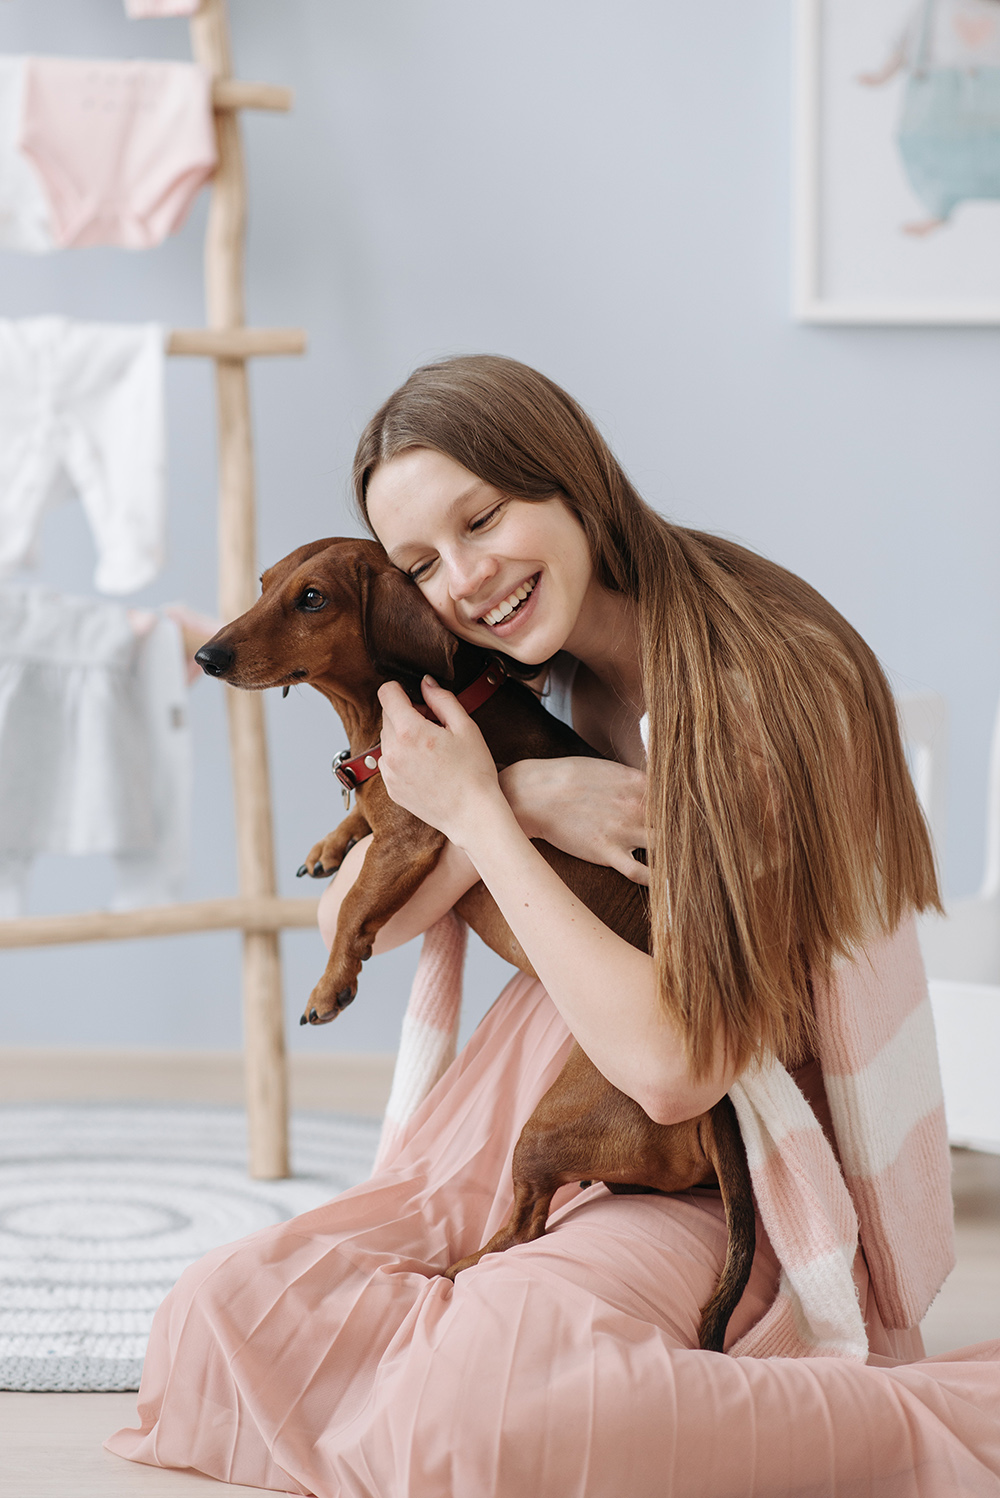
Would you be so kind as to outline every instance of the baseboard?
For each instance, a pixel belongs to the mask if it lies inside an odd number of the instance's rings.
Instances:
[[[176,1051],[0,1047],[0,1101],[9,1103],[89,1101],[193,1102],[238,1105],[244,1102],[242,1053],[234,1051]],[[395,1057],[391,1054],[346,1052],[320,1056],[292,1052],[287,1058],[292,1108],[343,1112],[381,1118],[388,1097]]]

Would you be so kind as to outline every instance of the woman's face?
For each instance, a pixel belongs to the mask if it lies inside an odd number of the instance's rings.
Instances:
[[[572,640],[589,594],[598,587],[583,527],[560,497],[532,502],[506,496],[442,453],[420,448],[406,451],[376,469],[369,481],[367,496],[370,523],[393,563],[412,576],[446,627],[461,638],[486,648],[498,649],[526,664],[539,664],[563,648],[573,649]]]

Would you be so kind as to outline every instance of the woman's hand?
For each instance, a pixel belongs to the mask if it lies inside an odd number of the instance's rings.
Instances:
[[[526,835],[539,838],[581,859],[611,867],[636,883],[649,885],[648,867],[632,857],[632,850],[646,846],[645,811],[646,774],[618,762],[580,757],[545,760],[525,760],[509,766],[500,774],[500,785]]]
[[[398,683],[386,682],[377,692],[383,711],[380,770],[391,799],[463,847],[491,802],[503,804],[496,767],[479,729],[454,696],[427,676],[421,683],[423,698],[439,722],[430,722],[417,712]]]

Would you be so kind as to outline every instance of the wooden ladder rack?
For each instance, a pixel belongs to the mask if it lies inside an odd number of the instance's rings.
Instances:
[[[225,688],[235,800],[239,896],[124,911],[19,918],[0,922],[0,948],[32,947],[74,942],[116,940],[225,929],[242,930],[245,1065],[250,1175],[262,1180],[289,1174],[284,1021],[278,933],[284,928],[315,926],[318,900],[277,897],[268,757],[262,694]],[[216,364],[219,486],[219,613],[227,622],[249,609],[257,594],[255,495],[252,432],[246,360],[256,356],[303,354],[306,334],[299,329],[254,329],[245,326],[244,262],[247,198],[239,109],[289,110],[292,91],[272,85],[234,79],[226,0],[204,0],[190,22],[193,58],[212,75],[218,153],[205,244],[206,329],[174,330],[166,346],[169,355],[213,358]]]

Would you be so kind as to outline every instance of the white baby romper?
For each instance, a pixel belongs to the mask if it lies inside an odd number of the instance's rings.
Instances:
[[[159,324],[127,325],[78,322],[60,316],[0,321],[0,574],[28,564],[44,510],[58,495],[61,480],[67,477],[81,499],[99,553],[94,585],[103,593],[123,594],[145,586],[161,568],[164,553],[165,493],[164,334]]]

